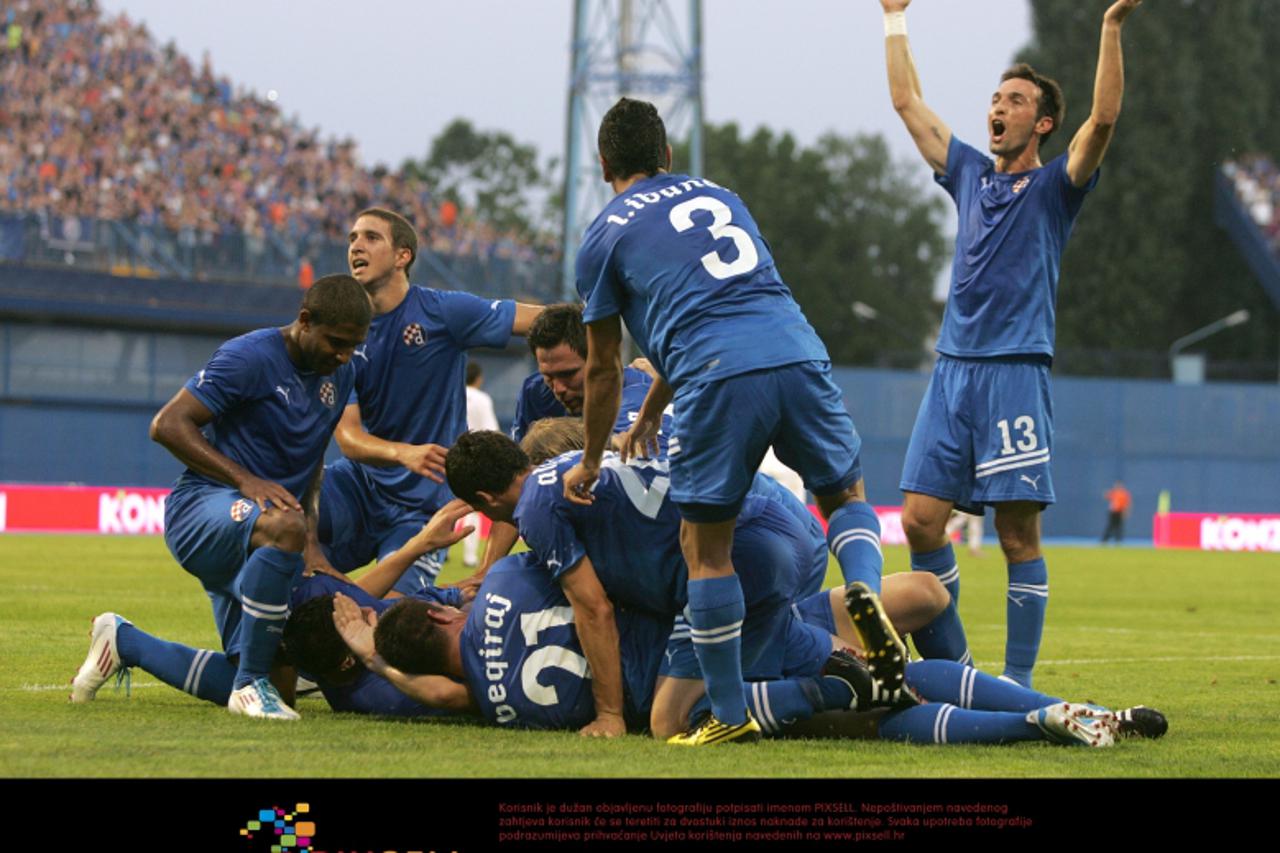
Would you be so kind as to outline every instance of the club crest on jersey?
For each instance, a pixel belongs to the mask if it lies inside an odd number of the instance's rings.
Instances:
[[[326,380],[321,385],[319,389],[319,399],[327,408],[333,408],[336,402],[336,388],[333,382]]]
[[[238,523],[244,521],[251,513],[253,505],[250,501],[242,498],[233,503],[230,508],[230,516],[234,522]]]
[[[1011,189],[1012,193],[1017,194],[1019,193],[1029,185],[1030,181],[1030,177],[1022,177],[1012,185]]]
[[[416,322],[410,324],[405,327],[402,333],[402,340],[406,346],[423,346],[426,342],[426,334],[422,326]]]

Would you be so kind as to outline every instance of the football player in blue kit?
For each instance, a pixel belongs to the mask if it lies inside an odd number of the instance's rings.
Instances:
[[[566,454],[533,469],[520,447],[499,432],[476,432],[462,436],[446,456],[446,472],[454,492],[493,520],[513,522],[542,565],[560,582],[576,614],[577,630],[594,674],[597,716],[582,734],[613,736],[625,731],[618,654],[619,640],[613,614],[615,606],[668,620],[689,609],[687,570],[681,549],[681,518],[667,497],[672,485],[665,458],[633,458],[625,463],[613,453],[604,457],[591,504],[569,501],[560,485],[562,476],[581,462],[582,451]],[[742,565],[743,620],[733,628],[739,671],[751,671],[766,654],[789,612],[801,579],[813,562],[812,541],[793,513],[768,497],[749,495],[738,518],[733,558]],[[874,675],[894,691],[900,686],[904,649],[875,595],[865,585],[853,584],[866,592],[855,603]],[[669,709],[691,703],[703,692],[701,657],[666,661],[654,703],[654,720],[669,718]],[[666,728],[655,722],[655,732]]]
[[[374,316],[365,345],[357,349],[352,360],[355,386],[334,436],[345,457],[327,467],[319,532],[329,563],[346,573],[398,550],[451,496],[442,478],[445,449],[466,429],[465,386],[465,350],[476,347],[504,347],[512,335],[524,335],[542,308],[506,300],[489,300],[468,293],[440,291],[410,285],[408,275],[417,254],[417,235],[411,224],[394,212],[374,207],[358,214],[349,234],[348,260],[352,276],[362,283],[373,302]],[[397,583],[397,591],[409,592],[432,584],[444,561],[443,551],[427,555]]]
[[[906,35],[905,11],[911,0],[882,0],[889,86],[893,104],[938,182],[956,201],[959,219],[949,296],[937,348],[939,358],[914,425],[900,486],[906,494],[902,518],[912,554],[912,569],[937,574],[958,602],[959,570],[944,529],[953,505],[980,515],[985,504],[995,507],[995,524],[1008,566],[1007,637],[1003,677],[1029,686],[1041,639],[1048,595],[1047,572],[1040,544],[1040,512],[1055,500],[1050,468],[1053,438],[1049,372],[1054,350],[1055,309],[1060,260],[1077,214],[1094,185],[1120,112],[1124,81],[1121,42],[1122,23],[1142,0],[1118,0],[1104,13],[1091,112],[1062,155],[1042,165],[1042,145],[1062,124],[1065,112],[1059,85],[1023,63],[1006,71],[988,109],[988,148],[994,160],[960,141],[924,101]],[[969,660],[965,642],[920,643],[925,656]]]
[[[304,569],[303,553],[317,552],[316,521],[324,452],[355,379],[350,359],[368,331],[372,308],[362,285],[349,275],[321,277],[306,294],[296,321],[285,327],[259,330],[224,343],[205,366],[158,412],[151,425],[151,437],[186,465],[165,505],[165,542],[179,563],[200,581],[212,603],[224,653],[202,655],[201,673],[211,665],[230,685],[229,697],[217,697],[235,714],[278,720],[298,719],[269,679],[288,608],[289,590]],[[133,654],[137,632],[116,614],[104,614],[95,620],[91,651],[73,684],[72,701],[89,701],[109,675],[120,669],[120,656]],[[198,677],[193,661],[174,661],[186,681]]]
[[[709,179],[669,173],[671,154],[662,120],[651,103],[623,98],[606,113],[597,136],[603,176],[616,194],[586,232],[577,260],[576,278],[589,334],[584,407],[586,447],[579,465],[564,476],[563,490],[572,501],[589,502],[620,401],[622,321],[658,373],[628,441],[627,453],[647,447],[668,404],[674,402],[675,434],[671,451],[671,495],[682,517],[681,545],[689,568],[687,617],[714,712],[702,728],[672,741],[690,745],[759,739],[759,726],[748,714],[741,694],[740,633],[745,604],[731,556],[735,519],[769,445],[784,464],[801,473],[829,524],[829,541],[846,574],[878,591],[882,561],[878,546],[879,524],[863,490],[857,433],[831,376],[828,353],[784,284],[767,245],[741,199]]]
[[[363,605],[383,610],[394,602],[392,586],[425,553],[454,544],[471,531],[470,526],[455,530],[455,525],[472,510],[462,500],[452,500],[403,546],[353,583],[343,576],[319,572],[294,579],[275,663],[293,666],[316,683],[333,710],[396,716],[416,716],[440,713],[414,702],[380,678],[357,666],[333,630],[332,603],[326,609],[310,606],[340,590]],[[73,683],[72,702],[91,702],[104,684],[114,676],[127,684],[135,667],[188,694],[224,706],[231,697],[236,671],[235,656],[164,640],[143,631],[122,616],[108,611],[94,619],[90,650]],[[412,595],[445,605],[462,606],[469,598],[466,589],[428,587]],[[315,623],[329,630],[315,631]]]
[[[341,592],[334,597],[333,620],[359,663],[422,705],[450,711],[473,708],[488,722],[509,728],[571,730],[582,726],[594,716],[592,677],[574,622],[574,609],[535,554],[527,552],[498,560],[484,580],[470,613],[410,598],[385,609],[365,608]],[[1112,745],[1116,736],[1160,737],[1168,726],[1162,714],[1140,706],[1115,713],[1092,705],[1075,704],[1002,681],[952,661],[907,663],[907,691],[885,696],[850,649],[857,648],[856,637],[837,636],[792,617],[776,640],[782,667],[772,680],[740,684],[745,700],[770,736],[859,736],[920,743],[1004,743],[1036,740],[1097,747]],[[644,731],[670,622],[635,610],[615,612],[620,637],[625,718],[630,731]],[[821,728],[798,726],[824,712],[866,711],[881,709],[879,717],[827,715]]]

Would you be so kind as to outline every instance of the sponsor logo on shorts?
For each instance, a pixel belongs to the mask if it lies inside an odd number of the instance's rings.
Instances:
[[[1038,475],[1034,478],[1028,475],[1024,474],[1019,477],[1020,481],[1024,481],[1031,485],[1032,488],[1038,490],[1038,480],[1044,475]]]
[[[426,334],[422,326],[415,322],[406,326],[402,332],[402,340],[406,346],[423,346],[426,342]]]
[[[230,509],[230,516],[234,522],[238,523],[244,521],[252,513],[253,504],[246,499],[242,498],[233,503]]]
[[[333,382],[326,380],[321,385],[319,391],[319,399],[327,408],[333,408],[336,402],[336,388]]]

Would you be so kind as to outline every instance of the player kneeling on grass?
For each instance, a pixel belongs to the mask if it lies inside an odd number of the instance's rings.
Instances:
[[[564,594],[532,554],[526,553],[500,560],[484,580],[470,614],[411,599],[397,604],[381,616],[340,594],[335,596],[334,617],[338,629],[361,664],[424,704],[448,708],[475,707],[487,721],[506,727],[575,730],[595,716],[589,671]],[[907,664],[906,691],[886,694],[845,642],[798,620],[790,624],[779,643],[782,678],[742,685],[746,704],[761,717],[766,733],[846,736],[845,732],[894,740],[930,743],[1002,743],[1026,740],[1109,747],[1117,735],[1161,736],[1167,728],[1162,714],[1140,706],[1116,713],[1095,706],[1072,703],[999,680],[954,662],[938,660]],[[624,642],[622,658],[626,718],[632,731],[642,729],[654,679],[666,646],[665,621],[627,610],[615,613]],[[802,729],[799,725],[823,711],[873,710],[884,716],[861,725]],[[706,713],[705,700],[692,713]]]
[[[294,588],[289,603],[295,611],[284,624],[282,653],[276,662],[299,665],[304,658],[314,663],[300,667],[318,683],[334,710],[394,715],[414,715],[431,712],[356,666],[332,628],[331,606],[322,616],[323,624],[332,640],[326,647],[325,632],[307,631],[303,601],[341,589],[371,607],[388,607],[394,601],[382,599],[422,554],[452,545],[471,531],[470,527],[455,529],[455,524],[471,510],[463,501],[453,500],[438,511],[415,537],[353,583],[324,573],[302,578]],[[78,704],[94,700],[100,688],[112,678],[127,683],[131,666],[139,668],[167,684],[202,699],[224,706],[229,701],[237,665],[236,656],[162,640],[137,628],[125,618],[109,611],[94,618],[89,652],[72,685],[71,701]],[[444,603],[462,604],[468,593],[462,590],[428,587],[417,595]],[[335,659],[325,657],[328,651],[339,651]]]

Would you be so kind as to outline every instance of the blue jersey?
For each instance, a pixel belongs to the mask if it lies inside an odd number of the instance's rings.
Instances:
[[[513,518],[525,542],[554,579],[575,567],[584,556],[589,556],[600,582],[613,604],[665,618],[681,613],[687,602],[687,568],[679,545],[680,515],[667,496],[671,484],[666,459],[633,459],[624,464],[614,453],[604,454],[599,479],[593,487],[594,502],[585,507],[564,498],[561,477],[582,458],[580,450],[557,457],[534,469],[526,480]],[[812,545],[806,530],[790,511],[769,497],[748,495],[736,526],[733,559],[747,608],[770,606],[790,601],[812,561]],[[763,548],[759,540],[771,537],[779,542]]]
[[[483,717],[499,725],[524,728],[575,729],[588,724],[595,717],[589,667],[574,628],[572,608],[554,580],[531,553],[527,552],[498,560],[485,576],[460,637],[462,663],[466,681]],[[639,728],[647,721],[654,683],[672,625],[670,618],[658,619],[632,611],[616,609],[624,692],[624,716],[630,728]]]
[[[359,403],[363,425],[370,434],[387,440],[417,444],[433,443],[448,447],[466,430],[465,379],[465,350],[475,347],[503,347],[510,339],[516,304],[509,300],[488,300],[467,293],[438,291],[412,286],[399,306],[389,313],[374,317],[364,346],[356,350],[351,362],[355,369],[355,395],[350,401]],[[438,508],[452,498],[447,488],[399,466],[383,467],[363,466],[385,497],[407,507]]]
[[[1066,171],[1066,153],[1037,169],[1019,173],[997,173],[991,159],[952,136],[945,173],[934,178],[955,200],[959,218],[950,292],[937,347],[938,353],[963,358],[1023,355],[1052,356],[1054,347],[1056,295],[1062,253],[1086,194],[1097,184],[1097,172],[1082,189],[1073,185]]]
[[[780,277],[768,247],[744,204],[735,194],[710,181],[681,175],[660,174],[640,181],[612,200],[587,230],[577,258],[576,286],[585,303],[584,319],[587,323],[620,314],[635,340],[664,378],[677,390],[689,381],[719,379],[765,368],[809,361],[828,361],[827,352]]]
[[[511,438],[519,444],[533,423],[544,418],[566,417],[572,415],[555,397],[540,373],[535,373],[524,380],[516,406],[515,415],[511,428]],[[626,366],[623,372],[623,386],[619,416],[613,428],[614,433],[625,431],[635,419],[652,384],[652,378],[642,370]]]
[[[184,385],[215,417],[207,429],[210,444],[218,451],[258,477],[278,483],[300,498],[327,446],[352,387],[354,370],[349,363],[328,376],[302,371],[290,360],[280,328],[258,330],[226,342],[215,352],[209,363]],[[181,480],[217,482],[188,469]]]

